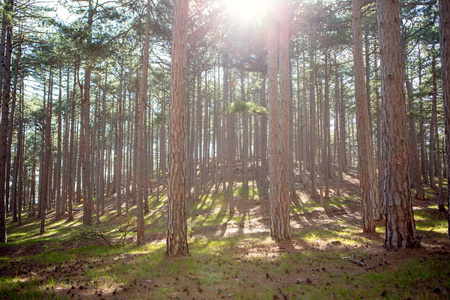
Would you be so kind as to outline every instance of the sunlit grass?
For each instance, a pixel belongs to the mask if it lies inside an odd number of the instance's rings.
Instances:
[[[271,238],[266,224],[260,226],[267,229],[264,233],[243,234],[238,225],[247,226],[254,216],[247,211],[240,211],[240,200],[255,201],[254,213],[260,201],[257,188],[250,183],[248,190],[237,184],[233,193],[237,210],[234,215],[230,217],[229,202],[222,192],[203,195],[197,200],[187,199],[189,245],[190,257],[166,258],[164,237],[167,221],[167,196],[164,190],[157,202],[155,192],[149,196],[149,213],[145,214],[146,234],[154,234],[159,237],[143,246],[135,246],[136,206],[131,206],[128,213],[117,217],[115,206],[102,217],[100,225],[94,225],[87,229],[83,227],[81,218],[76,218],[73,222],[46,220],[46,234],[39,236],[39,223],[34,219],[26,219],[23,226],[9,225],[8,230],[12,245],[28,246],[34,244],[42,246],[42,253],[15,257],[0,257],[0,267],[27,260],[39,263],[40,267],[51,274],[55,267],[70,268],[82,264],[82,270],[62,275],[46,277],[41,281],[29,278],[0,276],[0,299],[45,299],[57,297],[52,288],[66,288],[83,284],[111,290],[121,287],[134,288],[135,281],[146,287],[144,298],[160,299],[175,298],[191,298],[198,294],[216,298],[247,299],[270,299],[284,295],[289,299],[376,298],[386,297],[396,299],[409,298],[431,298],[435,296],[429,288],[430,284],[444,288],[450,288],[448,269],[450,265],[433,258],[423,261],[414,259],[402,262],[393,270],[383,266],[377,267],[376,271],[355,268],[346,258],[353,254],[359,259],[367,259],[369,254],[364,247],[381,247],[385,230],[383,225],[376,226],[377,235],[362,235],[360,216],[356,214],[334,217],[333,213],[345,213],[359,203],[359,198],[349,192],[325,201],[327,206],[322,207],[319,201],[303,197],[289,207],[292,216],[297,217],[296,228],[292,230],[292,238],[290,251],[279,249],[279,244]],[[437,213],[437,205],[415,210],[416,230],[420,234],[433,232],[444,238],[446,231],[446,219]],[[196,233],[208,226],[217,226],[204,235]],[[101,233],[113,244],[108,245],[99,238]],[[231,228],[236,230],[236,234],[219,234]],[[130,239],[118,244],[125,231]]]
[[[49,292],[45,288],[38,279],[22,280],[18,277],[13,278],[9,277],[0,277],[0,299],[56,299],[57,297],[53,291]]]

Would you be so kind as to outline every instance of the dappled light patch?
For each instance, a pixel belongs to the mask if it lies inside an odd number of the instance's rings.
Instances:
[[[161,193],[159,202],[153,193],[149,199],[149,212],[145,215],[146,229],[144,246],[136,247],[135,219],[136,209],[130,209],[128,215],[116,216],[116,207],[111,206],[100,225],[91,226],[91,239],[86,239],[78,211],[73,222],[48,220],[47,233],[40,237],[34,220],[24,220],[24,226],[12,228],[11,243],[0,248],[7,255],[0,258],[1,292],[7,298],[18,298],[30,294],[37,298],[151,298],[156,299],[177,298],[204,298],[209,299],[232,298],[333,298],[360,297],[379,298],[384,296],[394,298],[413,297],[417,295],[447,297],[450,285],[444,278],[446,265],[442,261],[450,261],[450,245],[445,235],[445,218],[437,212],[437,206],[427,201],[415,202],[416,224],[417,234],[421,236],[421,248],[395,252],[383,249],[384,221],[378,221],[375,234],[362,234],[358,189],[354,187],[353,176],[345,176],[352,182],[342,182],[340,195],[334,195],[321,206],[320,201],[304,196],[303,191],[297,191],[297,197],[292,199],[291,210],[292,240],[278,243],[270,237],[267,199],[260,198],[252,186],[245,192],[239,185],[234,192],[235,213],[230,217],[228,201],[221,192],[187,200],[189,245],[191,256],[170,258],[165,257],[166,213],[165,193]],[[124,232],[119,228],[128,228],[124,244],[120,242]],[[104,242],[100,234],[110,241],[111,245]],[[401,278],[396,286],[396,275]],[[418,272],[419,276],[413,276],[411,272]]]

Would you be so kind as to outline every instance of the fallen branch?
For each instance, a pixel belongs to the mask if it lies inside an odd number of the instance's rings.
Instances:
[[[354,254],[352,254],[351,259],[350,257],[349,261],[363,267],[366,265],[361,261],[354,259]]]

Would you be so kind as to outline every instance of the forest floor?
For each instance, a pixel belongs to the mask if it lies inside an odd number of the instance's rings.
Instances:
[[[55,221],[53,213],[47,216],[46,233],[39,236],[39,221],[34,218],[25,218],[21,227],[8,220],[9,243],[0,247],[0,299],[322,299],[333,298],[450,299],[450,242],[447,237],[446,212],[438,212],[435,191],[426,189],[428,201],[413,200],[417,235],[421,247],[390,252],[383,248],[384,234],[384,221],[379,221],[376,234],[362,234],[358,180],[346,174],[338,195],[332,188],[330,199],[325,199],[325,205],[309,198],[305,191],[299,190],[291,205],[292,241],[279,243],[270,238],[269,225],[269,207],[266,199],[260,199],[254,187],[245,192],[240,188],[236,188],[234,201],[236,206],[236,214],[229,216],[228,203],[220,193],[205,195],[198,200],[187,200],[190,257],[165,258],[165,242],[166,210],[164,192],[160,194],[161,198],[157,202],[154,194],[150,199],[150,211],[146,216],[146,246],[135,246],[135,208],[126,215],[117,216],[112,200],[100,224],[87,229],[81,225],[82,211],[76,210],[74,222]]]

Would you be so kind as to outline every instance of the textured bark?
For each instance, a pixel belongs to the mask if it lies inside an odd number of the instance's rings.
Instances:
[[[329,100],[330,102],[329,95],[329,70],[328,63],[329,59],[328,48],[325,52],[325,75],[324,92],[323,125],[323,129],[324,133],[323,135],[324,139],[323,144],[324,142],[323,151],[323,162],[325,182],[325,196],[324,194],[325,199],[329,199],[329,181],[331,166],[331,152],[330,129],[330,113]]]
[[[36,192],[36,180],[35,176],[36,168],[36,150],[37,146],[36,139],[36,130],[35,128],[34,137],[34,150],[32,156],[32,168],[31,177],[30,198],[29,212],[33,212],[33,215],[35,212]]]
[[[226,161],[227,173],[226,180],[228,184],[225,195],[226,199],[229,203],[229,215],[233,216],[235,211],[233,194],[234,178],[234,174],[233,170],[235,155],[235,140],[234,129],[235,125],[233,120],[234,114],[227,114],[224,118],[225,124],[224,129],[224,133],[226,133],[226,137],[223,138],[224,145],[223,146],[224,153],[226,153]],[[230,94],[233,94],[230,91],[230,82],[233,82],[230,76],[230,59],[228,54],[224,53],[223,58],[224,69],[223,76],[223,101],[225,109],[229,109],[231,104]]]
[[[2,28],[2,38],[4,37],[3,30],[5,30],[6,36],[6,52],[4,55],[2,50],[1,54],[0,52],[2,65],[0,66],[1,78],[3,84],[0,86],[2,89],[2,106],[1,111],[2,115],[0,127],[0,243],[7,243],[6,222],[5,189],[6,180],[5,167],[7,153],[8,137],[7,139],[8,131],[8,120],[10,96],[11,65],[12,43],[12,23],[7,24],[3,20]],[[13,1],[8,1],[8,8],[13,9]],[[4,16],[8,11],[4,10]]]
[[[436,141],[437,135],[436,137],[437,127],[437,91],[436,58],[434,52],[432,55],[432,86],[433,91],[432,96],[431,121],[430,126],[430,137],[429,160],[429,167],[430,185],[433,189],[437,189],[435,177],[437,175],[436,168]]]
[[[302,158],[305,170],[309,168],[310,166],[308,156],[309,158],[309,152],[308,154],[309,149],[308,144],[309,146],[309,135],[308,137],[309,130],[308,123],[307,102],[307,98],[306,94],[307,88],[306,82],[307,84],[306,75],[306,63],[305,52],[303,52],[302,72],[303,78],[303,82],[302,105],[302,120],[301,124],[302,124],[303,137],[302,154]]]
[[[66,103],[65,107],[66,107],[64,116],[63,121],[64,132],[63,137],[62,166],[62,191],[61,198],[62,198],[60,214],[62,216],[65,212],[67,207],[68,189],[68,182],[69,184],[68,178],[71,171],[68,166],[69,156],[69,134],[70,130],[69,121],[69,115],[71,111],[70,99],[70,73],[68,69],[67,74],[67,88]]]
[[[149,46],[150,40],[150,20],[151,4],[150,0],[147,3],[145,42],[143,52],[142,75],[139,94],[139,99],[138,106],[136,111],[137,115],[137,129],[136,127],[137,135],[137,161],[142,163],[137,164],[138,169],[136,175],[137,173],[137,244],[141,245],[145,244],[145,230],[144,217],[143,200],[146,177],[146,170],[144,162],[145,161],[144,146],[144,116],[146,108],[147,85],[148,75]]]
[[[268,42],[268,56],[267,60],[268,66],[268,86],[269,108],[269,150],[269,193],[270,215],[271,213],[270,223],[271,235],[277,239],[280,233],[278,231],[278,216],[277,212],[278,208],[279,183],[280,179],[279,174],[279,155],[278,151],[279,139],[279,114],[278,91],[278,10],[272,7],[272,14],[270,17],[267,40]]]
[[[373,147],[371,131],[371,127],[369,113],[369,100],[367,96],[364,75],[361,22],[361,4],[360,0],[352,0],[352,7],[353,35],[353,54],[355,78],[355,91],[358,149],[361,196],[363,227],[363,232],[371,233],[375,232],[374,216],[372,214],[372,207],[378,203],[378,189],[375,165],[373,158]],[[377,215],[380,215],[379,210]]]
[[[19,227],[22,223],[22,219],[21,215],[22,211],[22,204],[24,200],[24,175],[25,177],[24,170],[25,165],[24,162],[24,158],[26,155],[24,146],[25,142],[24,129],[24,122],[23,118],[24,114],[24,102],[23,91],[21,91],[19,114],[19,127],[17,140],[18,140],[17,146],[18,168],[18,183],[17,194],[18,192],[17,201],[17,211],[18,215],[17,219]],[[14,102],[17,94],[17,81],[18,77],[16,74],[15,79],[13,96]]]
[[[335,131],[334,142],[336,150],[335,149],[336,155],[335,163],[338,167],[338,177],[337,194],[340,195],[340,185],[343,178],[341,153],[340,140],[341,139],[340,134],[340,124],[339,120],[340,116],[340,98],[339,71],[336,56],[335,57],[335,82],[334,86],[335,92],[335,122],[334,120]]]
[[[166,161],[167,163],[166,143],[167,139],[166,138],[166,126],[164,122],[160,127],[160,166],[161,178],[163,186],[167,185],[166,184],[167,178],[167,166]],[[166,100],[165,93],[161,104],[162,110],[161,112],[164,117],[166,114],[166,109],[165,98]]]
[[[85,90],[84,97],[81,102],[81,116],[82,120],[80,145],[80,149],[82,169],[82,179],[83,201],[83,225],[90,226],[92,222],[92,193],[91,170],[90,140],[90,128],[89,124],[90,120],[90,69],[88,68],[85,75]]]
[[[343,76],[341,76],[340,79],[340,90],[339,121],[339,152],[339,165],[341,169],[341,176],[342,178],[342,173],[347,171],[347,167],[346,166],[347,162],[346,145],[346,124],[345,126],[346,119],[345,121],[346,115],[345,117],[346,109],[346,104],[344,100],[343,90],[344,88],[343,80]]]
[[[119,84],[119,89],[118,112],[118,119],[116,133],[116,149],[115,153],[116,153],[114,164],[114,173],[117,198],[117,215],[121,215],[122,199],[122,173],[123,139],[123,101],[122,97],[123,91],[123,66],[121,66],[121,70]]]
[[[188,255],[186,208],[185,181],[185,172],[184,168],[185,160],[185,108],[187,53],[187,38],[188,0],[175,0],[174,5],[173,25],[172,56],[169,121],[169,170],[168,193],[168,224],[166,256],[184,255]]]
[[[425,200],[424,191],[422,183],[422,175],[420,163],[419,158],[419,154],[417,138],[415,120],[415,113],[413,99],[413,93],[412,84],[410,80],[406,78],[406,84],[408,103],[408,114],[409,132],[408,136],[409,140],[409,147],[411,167],[411,171],[413,183],[416,190],[416,198],[420,200]]]
[[[377,0],[377,13],[380,45],[381,63],[381,84],[383,100],[382,106],[383,128],[383,157],[385,166],[383,177],[384,187],[383,192],[386,203],[386,229],[385,246],[389,249],[413,247],[414,224],[411,200],[409,163],[406,116],[406,105],[403,84],[402,51],[400,31],[399,2],[393,1]]]
[[[450,5],[449,1],[441,0],[439,2],[440,38],[441,60],[443,95],[444,109],[446,150],[447,171],[446,176],[448,182],[450,182]],[[448,234],[450,238],[450,193],[447,193],[447,203],[449,208],[448,213]]]
[[[378,185],[380,201],[380,212],[382,216],[385,215],[386,210],[385,203],[383,196],[383,178],[382,174],[384,173],[383,168],[384,165],[382,159],[382,153],[383,149],[382,144],[382,131],[381,102],[381,98],[379,89],[377,88],[375,91],[376,102],[377,110],[376,114],[377,116],[377,120],[376,124],[377,128],[377,155],[378,177]],[[379,55],[375,54],[374,63],[374,69],[377,70],[378,68],[378,56]],[[380,81],[379,72],[378,71],[375,75],[375,80]]]
[[[427,163],[427,159],[425,143],[424,118],[420,118],[419,121],[419,129],[420,151],[421,161],[422,179],[423,183],[428,185],[428,174],[427,170],[428,168]],[[419,65],[418,68],[419,75],[418,73],[419,86],[421,86],[422,82],[422,64],[421,53],[420,48],[421,50],[420,43],[419,42],[418,53],[418,61]],[[419,102],[419,112],[421,116],[424,114],[423,105],[423,101],[422,97],[420,97]]]
[[[76,99],[75,101],[76,93],[76,89],[77,75],[79,71],[79,64],[74,72],[73,89],[73,93],[70,106],[70,111],[71,115],[70,120],[70,140],[69,144],[70,146],[68,162],[68,170],[74,170],[76,162],[76,157],[77,147],[75,141],[75,111]],[[68,172],[68,179],[67,177],[68,183],[67,187],[68,199],[68,221],[73,221],[73,204],[75,197],[75,184],[76,178],[72,172]]]
[[[249,140],[249,129],[248,114],[245,110],[242,115],[243,127],[243,147],[242,158],[244,178],[243,181],[243,187],[245,192],[248,193],[248,182],[249,178],[248,171],[248,162]],[[240,71],[241,91],[241,101],[245,102],[246,101],[245,97],[244,70],[242,70]]]
[[[97,199],[97,204],[96,211],[97,209],[96,222],[97,224],[100,223],[99,214],[104,214],[104,206],[105,184],[105,156],[106,140],[105,136],[106,126],[106,114],[107,110],[106,105],[106,97],[108,78],[108,71],[106,68],[105,73],[105,85],[103,90],[102,101],[102,111],[100,115],[101,116],[100,137],[100,147],[98,160],[99,160],[98,178],[99,178],[98,186]]]
[[[289,169],[290,155],[290,138],[291,127],[289,115],[291,110],[290,105],[290,71],[289,42],[290,38],[289,33],[289,9],[287,0],[282,0],[280,10],[280,31],[279,35],[280,39],[279,46],[280,74],[280,110],[279,155],[279,195],[277,199],[276,211],[272,212],[271,217],[276,216],[276,221],[270,223],[275,223],[276,227],[271,229],[272,235],[278,240],[286,240],[290,239],[290,218],[289,214],[290,194],[290,173]]]
[[[268,186],[267,177],[269,168],[268,164],[267,155],[267,126],[268,120],[266,116],[263,116],[261,119],[260,133],[261,155],[261,170],[260,174],[262,182],[262,196],[267,199],[268,197]],[[262,84],[260,90],[260,100],[261,106],[267,108],[266,93],[266,77],[264,74]]]
[[[310,71],[310,77],[309,75],[310,83],[310,137],[309,135],[310,141],[310,171],[311,191],[311,195],[310,193],[311,198],[315,198],[318,196],[316,188],[316,157],[317,147],[316,143],[317,137],[316,114],[316,108],[315,89],[314,85],[315,79],[314,72],[315,67],[314,65],[313,58],[311,55],[311,67],[314,71]]]
[[[52,103],[51,90],[52,92],[52,68],[50,65],[49,88],[47,99],[47,102],[45,99],[45,92],[44,95],[44,110],[45,114],[43,130],[42,157],[42,162],[40,170],[42,182],[40,180],[40,189],[41,191],[39,199],[40,215],[41,223],[40,230],[40,234],[44,234],[45,230],[45,225],[46,211],[49,200],[49,192],[51,177],[51,129]]]
[[[84,93],[84,97],[81,102],[81,113],[82,123],[81,130],[80,151],[82,162],[82,175],[83,197],[83,224],[86,226],[90,226],[92,222],[93,198],[93,184],[91,176],[92,175],[91,154],[90,131],[90,101],[91,71],[91,67],[88,62],[85,73]],[[89,0],[88,27],[89,34],[88,45],[90,46],[91,42],[93,14],[92,0]]]
[[[59,74],[59,85],[58,108],[58,117],[57,122],[58,126],[57,131],[57,154],[56,161],[54,179],[55,177],[54,184],[54,189],[56,193],[55,219],[58,220],[61,218],[61,209],[62,205],[61,188],[61,173],[62,155],[61,151],[62,137],[62,71],[60,67]]]
[[[15,115],[16,101],[17,88],[18,74],[20,72],[15,72],[15,75],[12,101],[11,108],[9,124],[8,129],[8,135],[7,139],[8,141],[7,146],[6,169],[6,174],[10,174],[11,172],[12,144],[12,140],[13,136]],[[23,43],[19,42],[17,57],[14,68],[17,70],[19,69],[19,63],[21,58],[22,52],[22,44]],[[10,185],[7,179],[5,195],[6,203],[6,209],[8,209],[8,202],[10,198]],[[11,197],[14,203],[14,209],[16,206],[15,197]],[[16,212],[13,211],[13,222],[16,218]],[[15,177],[13,180],[13,185],[17,182]]]

